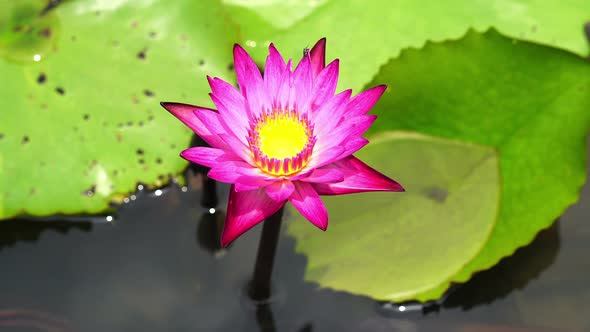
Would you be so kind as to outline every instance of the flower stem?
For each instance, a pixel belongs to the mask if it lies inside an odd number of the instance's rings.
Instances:
[[[279,237],[283,213],[283,207],[264,221],[254,270],[253,277],[249,285],[248,293],[251,299],[258,301],[265,301],[269,299],[271,295],[271,279],[277,245]]]

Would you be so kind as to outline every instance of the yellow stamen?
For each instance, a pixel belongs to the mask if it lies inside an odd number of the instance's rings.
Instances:
[[[293,157],[303,150],[309,138],[306,132],[305,126],[300,122],[298,118],[294,117],[289,114],[283,113],[273,117],[269,117],[258,124],[257,129],[259,137],[259,147],[260,151],[270,158],[275,158],[280,160]]]

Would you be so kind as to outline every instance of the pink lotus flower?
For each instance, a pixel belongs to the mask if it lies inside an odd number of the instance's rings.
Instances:
[[[221,79],[207,77],[212,90],[210,96],[218,110],[178,103],[161,103],[164,107],[188,126],[212,147],[191,147],[180,154],[186,160],[212,168],[207,175],[213,179],[232,184],[221,243],[225,246],[254,226],[277,211],[288,201],[308,220],[322,230],[327,230],[329,213],[318,195],[336,195],[370,191],[404,191],[401,185],[373,169],[352,155],[369,142],[362,136],[375,120],[376,115],[366,115],[387,88],[383,84],[351,97],[351,89],[335,94],[339,70],[339,61],[335,60],[325,67],[325,39],[321,39],[311,50],[306,52],[293,72],[291,59],[286,63],[271,43],[263,77],[252,59],[242,47],[235,45],[233,52],[239,90]]]

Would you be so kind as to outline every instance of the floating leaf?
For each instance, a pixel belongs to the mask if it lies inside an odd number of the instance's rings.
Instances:
[[[265,45],[272,41],[288,56],[299,58],[303,47],[310,46],[321,37],[328,37],[328,54],[338,54],[342,61],[340,82],[343,87],[358,89],[371,80],[381,65],[407,47],[421,47],[427,40],[439,41],[461,37],[470,27],[483,31],[493,26],[509,36],[547,44],[572,51],[585,56],[590,53],[590,49],[583,33],[583,26],[590,18],[590,0],[573,0],[566,3],[556,1],[534,0],[502,0],[488,1],[454,0],[442,2],[429,2],[409,0],[347,1],[332,0],[325,3],[319,3],[312,12],[306,12],[306,17],[286,28],[273,21],[292,21],[294,16],[301,17],[301,11],[281,11],[272,22],[263,18],[264,7],[254,6],[255,1],[231,1],[234,5],[229,7],[233,17],[241,26],[241,35],[244,40],[250,40],[249,49],[259,62],[263,62],[266,56]]]
[[[519,247],[529,243],[538,231],[547,227],[562,214],[567,207],[577,201],[580,189],[585,180],[586,139],[590,128],[590,64],[585,60],[568,52],[506,38],[493,31],[482,34],[470,32],[462,40],[426,45],[423,49],[406,51],[383,67],[371,85],[385,83],[390,87],[373,111],[380,116],[370,132],[374,133],[384,130],[407,130],[494,147],[499,151],[502,179],[501,205],[497,224],[489,241],[481,253],[456,276],[452,281],[465,282],[474,272],[490,267]],[[432,299],[444,291],[444,285],[439,291],[420,295],[418,299]],[[402,158],[392,151],[396,159]]]
[[[224,8],[216,1],[177,1],[172,7],[168,1],[103,1],[82,0],[65,2],[48,12],[43,12],[39,1],[16,2],[0,14],[0,99],[2,103],[0,114],[0,157],[3,167],[0,171],[0,219],[22,214],[93,213],[106,209],[110,201],[134,189],[137,182],[160,186],[169,180],[169,175],[178,173],[187,165],[178,155],[178,151],[189,144],[191,133],[158,105],[160,100],[186,101],[196,104],[207,104],[209,88],[204,74],[231,78],[231,47],[236,38],[234,26],[225,17]],[[51,42],[43,42],[43,38],[49,38]]]
[[[491,148],[413,134],[399,133],[381,133],[358,153],[359,157],[380,171],[399,180],[407,190],[404,194],[381,193],[367,193],[323,198],[330,213],[330,229],[322,235],[295,213],[297,220],[289,223],[289,232],[297,238],[297,251],[307,255],[308,261],[305,278],[323,286],[371,296],[381,300],[405,300],[444,284],[478,253],[486,241],[496,220],[499,203],[500,181],[496,151]]]

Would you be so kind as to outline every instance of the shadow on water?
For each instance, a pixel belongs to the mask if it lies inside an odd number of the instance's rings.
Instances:
[[[541,273],[552,265],[556,258],[560,248],[559,219],[550,227],[540,232],[530,244],[517,250],[513,255],[503,259],[496,265],[490,269],[477,274],[467,283],[458,287],[451,292],[444,302],[443,307],[447,308],[460,307],[467,310],[476,306],[489,304],[496,300],[504,297],[517,289],[524,289],[529,282],[539,277]]]

